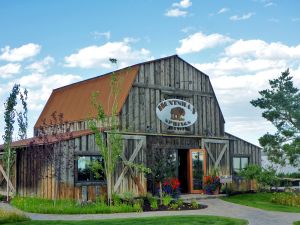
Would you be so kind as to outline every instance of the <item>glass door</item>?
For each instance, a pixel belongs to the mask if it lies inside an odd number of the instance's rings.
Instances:
[[[205,150],[199,149],[190,149],[189,152],[189,189],[190,193],[202,193],[203,191],[203,178],[206,174],[206,157]]]

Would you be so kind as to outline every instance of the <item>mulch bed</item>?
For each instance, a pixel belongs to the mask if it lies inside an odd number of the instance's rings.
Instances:
[[[198,208],[192,207],[193,206],[189,203],[183,203],[178,209],[174,209],[169,206],[160,205],[159,204],[157,209],[151,209],[149,201],[145,201],[143,207],[143,212],[152,211],[173,211],[190,210],[196,210],[203,209],[207,208],[207,205],[198,204]]]

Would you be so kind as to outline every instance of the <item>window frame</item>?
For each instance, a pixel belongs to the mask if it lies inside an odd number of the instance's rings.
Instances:
[[[90,185],[99,185],[106,184],[106,179],[97,181],[93,180],[89,181],[84,181],[78,180],[78,163],[79,157],[101,157],[101,154],[93,152],[81,152],[79,153],[75,153],[74,156],[74,182],[75,186]]]
[[[238,174],[242,169],[242,158],[247,158],[248,161],[247,166],[250,164],[250,156],[248,155],[233,155],[232,158],[232,174],[236,176],[238,175]],[[235,158],[239,158],[239,169],[238,173],[236,170],[235,172],[234,161]]]

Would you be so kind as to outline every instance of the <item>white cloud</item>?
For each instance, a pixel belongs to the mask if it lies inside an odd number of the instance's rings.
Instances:
[[[274,18],[269,18],[268,21],[270,22],[277,23],[281,20]]]
[[[268,87],[268,81],[277,77],[288,68],[290,68],[290,72],[293,77],[296,86],[300,87],[300,45],[296,46],[288,46],[281,43],[270,43],[260,40],[238,40],[226,48],[223,53],[215,62],[199,63],[194,64],[197,68],[206,73],[210,76],[212,83],[217,95],[222,96],[219,100],[224,105],[234,105],[241,104],[246,101],[247,102],[258,96],[258,91],[259,91]]]
[[[227,56],[234,57],[257,57],[265,59],[300,59],[300,44],[296,46],[288,46],[283,44],[279,42],[266,43],[265,41],[259,40],[238,40],[230,46],[225,49],[225,53]]]
[[[293,21],[291,22],[296,22],[300,21],[300,17],[296,17],[291,19]]]
[[[173,3],[172,6],[175,7],[187,8],[191,6],[192,4],[193,3],[189,0],[183,0],[178,3]]]
[[[234,21],[245,20],[249,19],[255,14],[251,12],[249,12],[249,13],[241,15],[234,15],[230,17],[230,20]]]
[[[150,51],[144,48],[138,49],[137,50],[132,48],[131,43],[132,40],[126,39],[119,42],[108,42],[103,45],[98,46],[96,45],[86,47],[81,49],[75,53],[65,57],[66,67],[94,68],[111,68],[112,66],[110,62],[109,63],[109,58],[116,58],[118,61],[118,65],[120,68],[139,62],[151,59]]]
[[[0,78],[8,78],[15,74],[18,74],[20,72],[21,66],[20,64],[16,63],[17,64],[13,63],[10,63],[0,67]]]
[[[95,31],[91,33],[94,37],[94,39],[100,39],[98,38],[103,37],[107,40],[109,40],[111,36],[111,32],[110,31],[102,32]]]
[[[223,57],[218,60],[218,61],[207,63],[199,64],[195,64],[195,66],[201,70],[205,71],[207,74],[215,76],[232,75],[238,76],[250,74],[254,72],[259,71],[270,69],[275,69],[284,68],[288,66],[286,62],[287,61],[281,60],[277,61],[265,59],[247,59],[240,57]]]
[[[199,52],[203,50],[208,48],[212,48],[218,45],[231,41],[229,37],[216,33],[208,35],[206,35],[200,32],[197,32],[179,41],[182,45],[178,48],[176,48],[176,52],[179,54],[185,54],[193,52]]]
[[[30,43],[17,48],[11,49],[10,46],[7,46],[1,49],[0,61],[1,60],[3,60],[13,62],[22,61],[25,59],[30,58],[36,55],[40,52],[41,48],[41,46],[37,44]]]
[[[191,32],[189,31],[195,30],[195,27],[189,26],[183,28],[182,27],[181,32],[186,33]]]
[[[264,7],[266,7],[275,6],[276,4],[272,2],[269,2],[265,4]]]
[[[26,67],[26,69],[28,69],[38,73],[43,73],[47,71],[54,62],[54,58],[53,58],[49,56],[48,56],[43,59],[43,60],[35,62]]]
[[[182,0],[179,2],[173,3],[171,8],[167,9],[164,15],[170,17],[184,17],[188,15],[188,11],[186,9],[190,7],[192,4],[193,3],[189,0]],[[184,9],[186,10],[183,10]]]
[[[177,8],[173,9],[168,9],[165,14],[165,16],[172,17],[185,17],[188,13],[187,11],[181,10]]]
[[[22,88],[28,88],[28,105],[31,110],[41,110],[45,104],[51,93],[53,89],[76,82],[82,79],[80,76],[71,74],[49,74],[51,75],[36,73],[31,74],[23,76],[14,82],[20,84]]]
[[[217,14],[221,14],[229,11],[229,8],[221,8],[217,13]]]

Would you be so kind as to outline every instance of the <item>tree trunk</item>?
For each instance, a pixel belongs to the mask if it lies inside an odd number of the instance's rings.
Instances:
[[[160,180],[159,185],[159,187],[160,191],[159,189],[160,201],[161,206],[162,204],[162,184]]]
[[[7,203],[9,200],[9,190],[10,192],[9,187],[10,173],[10,160],[11,150],[9,146],[8,153],[7,168],[7,180],[8,178],[7,183]]]
[[[112,190],[111,183],[111,174],[108,174],[107,179],[107,197],[108,205],[111,206],[112,204],[112,192],[111,188]]]

